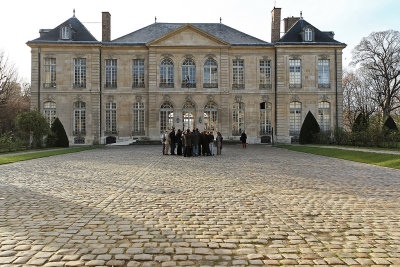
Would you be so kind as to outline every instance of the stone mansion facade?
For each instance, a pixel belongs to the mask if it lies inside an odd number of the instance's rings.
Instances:
[[[53,29],[40,29],[40,37],[27,43],[31,47],[32,59],[32,85],[31,108],[39,109],[51,123],[58,116],[64,126],[71,144],[92,144],[105,143],[107,137],[159,140],[161,131],[172,128],[181,129],[194,129],[221,132],[225,140],[237,140],[244,130],[250,143],[270,142],[289,143],[298,136],[304,118],[308,111],[312,112],[323,130],[329,130],[342,125],[342,50],[346,45],[333,39],[333,32],[322,32],[300,17],[290,17],[283,20],[285,34],[281,38],[281,9],[275,7],[272,11],[271,43],[253,37],[221,23],[155,23],[111,41],[111,15],[107,12],[102,12],[102,41],[97,41],[78,19],[74,16]]]

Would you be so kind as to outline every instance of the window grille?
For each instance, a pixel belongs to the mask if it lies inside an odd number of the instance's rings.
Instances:
[[[74,88],[86,88],[86,59],[84,58],[75,58],[74,61]]]
[[[244,89],[245,86],[244,81],[244,61],[242,60],[233,60],[233,83],[232,88],[235,89]]]
[[[260,89],[264,89],[271,88],[271,61],[267,60],[261,60],[260,63],[260,80],[259,87]]]
[[[86,135],[86,103],[84,102],[79,101],[74,103],[74,131],[73,135]]]
[[[318,87],[321,88],[330,88],[330,72],[329,70],[330,64],[329,60],[318,60]]]
[[[45,58],[44,63],[45,73],[45,77],[44,88],[52,88],[56,87],[56,59],[54,58]]]
[[[301,127],[301,122],[302,122],[301,118],[302,106],[301,102],[296,102],[296,101],[290,103],[290,114],[289,118],[290,130],[290,135],[299,135]]]
[[[106,134],[105,132],[106,135],[117,134],[117,104],[112,102],[108,102],[110,103],[106,103]]]
[[[169,58],[165,58],[167,59],[162,60],[160,66],[160,87],[167,88],[173,88],[174,86],[174,66],[172,60]]]
[[[44,110],[44,117],[45,117],[47,122],[48,122],[50,127],[51,127],[56,117],[56,103],[52,102],[45,102],[43,106]]]
[[[272,120],[271,122],[272,116],[272,104],[268,102],[264,102],[260,103],[260,135],[268,135],[272,134]]]
[[[322,131],[329,131],[330,129],[330,103],[328,102],[324,101],[319,103],[318,104],[318,119],[320,127]]]
[[[204,67],[204,74],[203,87],[206,88],[218,88],[218,67],[217,62],[213,59],[209,59],[205,62]]]
[[[297,59],[291,59],[293,60],[289,60],[289,86],[292,88],[301,88],[301,60]]]
[[[145,108],[144,103],[138,102],[137,102],[133,104],[133,129],[132,134],[135,135],[145,135]]]
[[[115,59],[106,59],[105,62],[105,88],[117,88],[117,60]]]
[[[191,88],[196,88],[196,67],[194,61],[190,59],[187,59],[183,62],[182,67],[182,82],[181,87],[184,88],[186,87]]]
[[[160,132],[162,133],[166,131],[164,130],[169,130],[173,127],[174,123],[174,111],[173,106],[169,103],[164,103],[161,105],[160,112]]]
[[[144,59],[136,59],[134,60],[133,61],[133,82],[132,87],[135,88],[144,88],[145,86],[145,74]]]
[[[240,102],[238,103],[234,103],[233,106],[233,110],[232,114],[233,118],[232,123],[233,123],[232,128],[232,135],[236,136],[241,135],[241,134],[245,129],[244,130],[245,124],[245,110],[244,103]]]

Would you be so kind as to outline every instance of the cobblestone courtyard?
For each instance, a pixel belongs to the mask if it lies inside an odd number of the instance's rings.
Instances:
[[[0,166],[0,266],[80,266],[84,265],[101,266],[164,266],[187,265],[199,266],[264,265],[319,265],[400,266],[400,171],[386,168],[301,153],[265,146],[249,146],[246,151],[237,146],[225,146],[222,156],[190,158],[161,155],[161,148],[157,146],[135,146],[131,147],[100,149],[33,160]]]

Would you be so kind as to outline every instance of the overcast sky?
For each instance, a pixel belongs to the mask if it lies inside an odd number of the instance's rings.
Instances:
[[[101,11],[107,11],[111,12],[111,34],[112,40],[153,23],[156,15],[158,22],[176,22],[189,23],[201,22],[205,23],[218,22],[221,16],[224,24],[263,40],[270,42],[271,12],[276,1],[276,7],[282,8],[282,19],[289,16],[298,16],[302,10],[304,19],[322,31],[334,31],[336,40],[346,43],[348,47],[344,50],[344,68],[351,61],[351,51],[362,38],[368,36],[371,32],[391,29],[400,30],[400,0],[263,0],[146,0],[132,0],[128,1],[116,0],[70,0],[66,1],[44,0],[8,0],[2,2],[0,20],[0,49],[5,52],[18,69],[21,77],[30,82],[30,71],[31,67],[30,49],[25,42],[39,37],[39,29],[54,28],[72,16],[74,7],[76,11],[76,16],[98,40],[101,40]]]

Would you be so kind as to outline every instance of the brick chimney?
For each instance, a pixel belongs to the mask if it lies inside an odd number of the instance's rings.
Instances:
[[[102,12],[102,41],[105,42],[109,42],[111,39],[111,14],[108,12]]]
[[[285,33],[300,19],[299,17],[295,17],[291,16],[293,17],[288,17],[284,19],[284,31]]]
[[[271,30],[271,43],[273,43],[277,42],[280,38],[280,32],[281,14],[281,8],[275,8],[275,6],[271,13],[272,17]]]

